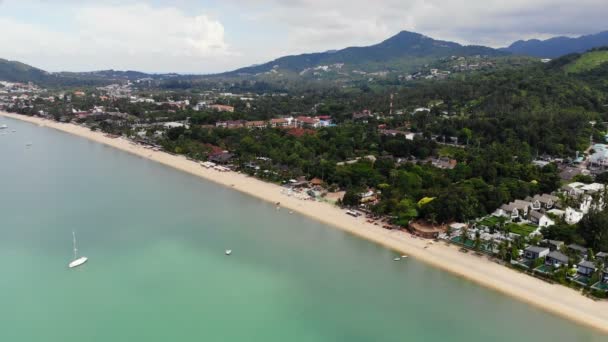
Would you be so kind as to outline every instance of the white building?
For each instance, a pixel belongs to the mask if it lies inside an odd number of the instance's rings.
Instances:
[[[566,223],[571,225],[580,222],[584,216],[584,212],[578,211],[568,206],[565,210],[555,209],[550,210],[547,212],[563,219]]]
[[[552,220],[546,215],[545,214],[538,211],[532,211],[530,214],[530,221],[538,225],[539,228],[546,227],[550,226],[555,224],[556,223]]]
[[[176,128],[181,127],[190,128],[186,124],[178,122],[167,122],[163,124],[164,127],[169,129],[172,128]]]

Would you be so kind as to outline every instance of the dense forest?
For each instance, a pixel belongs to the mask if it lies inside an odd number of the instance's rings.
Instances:
[[[568,62],[567,58],[548,64],[494,72],[440,82],[420,82],[411,87],[374,92],[362,90],[355,92],[326,91],[298,97],[292,96],[264,98],[248,110],[236,100],[236,114],[224,114],[223,119],[251,118],[264,119],[287,113],[289,109],[309,114],[315,102],[314,114],[330,114],[339,125],[296,135],[284,130],[210,129],[193,126],[191,130],[177,129],[169,134],[165,144],[167,148],[187,154],[205,154],[205,144],[219,146],[235,153],[243,166],[258,157],[267,157],[273,161],[263,168],[274,171],[263,176],[277,181],[297,176],[318,177],[334,188],[348,189],[344,204],[357,205],[358,195],[370,187],[381,191],[381,202],[372,208],[376,213],[389,215],[402,225],[414,217],[423,217],[438,222],[470,219],[486,215],[504,203],[533,194],[554,191],[559,185],[558,169],[552,164],[539,168],[531,165],[531,161],[541,155],[571,158],[588,148],[591,137],[600,142],[606,129],[606,96],[596,75],[591,83],[587,74],[569,75],[561,69]],[[391,128],[405,128],[422,134],[414,141],[379,134],[378,123]],[[456,159],[458,163],[453,170],[441,170],[425,161],[432,156],[441,156]],[[378,118],[363,124],[352,120],[352,113],[367,108],[379,113]],[[217,114],[200,113],[191,115],[194,124],[210,123],[218,119]],[[404,108],[403,114],[388,116],[390,94],[394,94],[394,108]],[[363,158],[358,163],[342,165],[336,163],[368,155],[378,156],[374,162]],[[458,147],[447,147],[438,143],[456,137],[462,144]],[[427,106],[431,111],[411,112],[415,107]],[[424,205],[418,203],[424,198],[435,199]]]

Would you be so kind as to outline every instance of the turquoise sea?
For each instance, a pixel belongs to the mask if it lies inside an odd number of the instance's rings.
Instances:
[[[608,341],[605,336],[411,259],[393,263],[394,252],[298,215],[275,209],[272,205],[197,178],[87,140],[31,124],[0,118],[11,127],[0,134],[0,342],[230,341],[535,341]],[[72,231],[76,231],[80,254],[89,256],[89,263],[71,271],[66,267],[72,256]],[[234,254],[228,258],[223,251],[231,248]]]

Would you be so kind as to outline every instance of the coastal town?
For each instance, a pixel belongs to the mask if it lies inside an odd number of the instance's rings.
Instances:
[[[607,181],[608,147],[603,141],[591,141],[584,152],[577,152],[569,158],[563,156],[537,155],[525,167],[535,171],[524,196],[488,206],[487,215],[477,216],[450,215],[440,219],[441,213],[422,214],[436,202],[437,197],[419,190],[420,196],[401,200],[401,212],[383,212],[385,194],[391,191],[391,184],[356,186],[329,180],[329,173],[362,172],[366,168],[389,167],[409,178],[404,183],[407,188],[420,181],[420,175],[398,170],[410,170],[414,167],[423,168],[432,173],[453,173],[471,161],[461,156],[479,142],[466,128],[452,135],[422,128],[420,121],[433,116],[441,120],[457,120],[440,99],[403,107],[394,106],[392,93],[386,111],[359,109],[346,116],[318,110],[320,102],[305,112],[292,112],[281,115],[258,114],[254,109],[269,99],[291,97],[281,93],[262,94],[209,91],[188,95],[140,88],[145,80],[80,90],[47,91],[31,83],[27,84],[3,82],[0,91],[0,110],[81,126],[94,131],[101,131],[111,138],[121,137],[147,149],[181,155],[205,168],[220,172],[237,172],[282,185],[282,195],[302,200],[324,202],[343,207],[346,215],[360,217],[369,223],[391,231],[459,246],[464,254],[469,252],[496,260],[506,266],[545,280],[580,289],[586,294],[603,299],[608,292],[608,250],[595,250],[581,239],[563,231],[581,224],[585,217],[605,210],[606,184],[594,180]],[[314,172],[277,162],[275,154],[259,149],[243,151],[248,136],[269,139],[263,134],[279,134],[297,141],[345,127],[372,131],[385,145],[422,146],[429,151],[397,155],[387,154],[387,147],[379,154],[369,150],[342,157]],[[210,137],[193,145],[183,139],[187,132],[204,132]],[[238,148],[233,150],[223,139],[230,139],[231,134],[242,136]],[[550,177],[551,181],[544,186],[540,177]]]
[[[485,2],[437,0],[373,1],[166,1],[50,1],[0,0],[0,294],[0,342],[132,342],[200,341],[379,342],[426,341],[507,342],[608,341],[608,41],[606,0]]]

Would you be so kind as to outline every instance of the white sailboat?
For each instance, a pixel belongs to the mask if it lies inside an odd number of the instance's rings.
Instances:
[[[84,257],[77,258],[77,254],[76,239],[75,233],[73,230],[73,249],[74,257],[72,261],[68,264],[69,268],[74,268],[83,264],[87,262],[88,258],[83,256]]]

